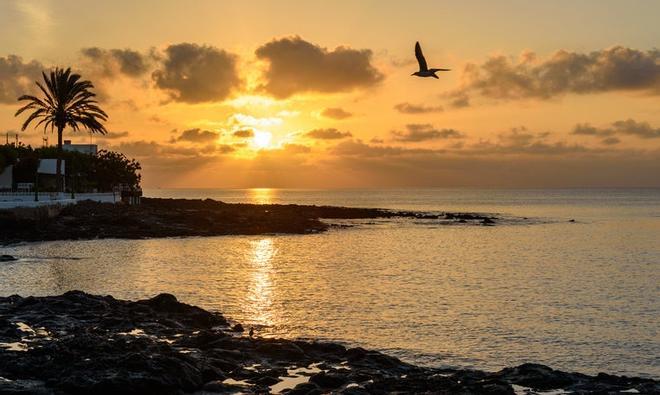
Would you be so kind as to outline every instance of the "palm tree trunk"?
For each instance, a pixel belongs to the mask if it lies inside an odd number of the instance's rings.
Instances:
[[[58,126],[58,140],[57,151],[56,170],[57,192],[64,192],[63,187],[61,169],[62,154],[63,148],[63,140],[62,142],[63,134],[63,127]]]

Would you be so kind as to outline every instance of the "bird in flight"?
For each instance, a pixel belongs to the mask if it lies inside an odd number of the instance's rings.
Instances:
[[[429,69],[427,65],[426,59],[425,59],[419,42],[416,42],[415,49],[415,55],[419,64],[419,71],[413,73],[411,76],[426,77],[432,77],[437,79],[439,78],[435,73],[439,71],[450,71],[450,69],[437,68],[433,68]]]

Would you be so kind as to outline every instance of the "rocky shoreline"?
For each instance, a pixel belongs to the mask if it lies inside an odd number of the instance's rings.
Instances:
[[[417,219],[440,220],[445,224],[495,225],[497,217],[468,213],[449,213],[435,214],[405,211],[395,211],[379,209],[323,206],[231,204],[209,199],[201,200],[142,198],[142,204],[134,206],[87,201],[66,207],[54,218],[32,218],[21,216],[10,210],[0,210],[0,244],[27,241],[115,238],[133,239],[161,237],[240,235],[271,234],[275,233],[290,234],[306,234],[327,231],[332,225],[321,220],[368,219],[401,217]]]
[[[232,326],[222,315],[178,302],[174,295],[162,294],[150,299],[135,302],[71,291],[59,296],[40,297],[0,296],[0,394],[99,394],[262,393],[313,394],[330,393],[356,394],[379,393],[492,394],[522,394],[561,389],[570,393],[660,393],[660,383],[650,379],[622,377],[602,373],[595,376],[557,371],[543,365],[527,364],[494,372],[454,369],[437,369],[414,366],[379,352],[322,342],[258,338],[242,332],[239,325]]]

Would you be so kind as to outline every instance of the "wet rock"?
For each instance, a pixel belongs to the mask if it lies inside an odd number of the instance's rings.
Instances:
[[[335,373],[330,373],[322,372],[311,376],[310,381],[315,384],[322,388],[333,389],[337,388],[341,386],[348,381],[346,376]]]
[[[0,394],[176,394],[200,391],[224,393],[264,393],[292,368],[312,365],[323,371],[311,375],[309,383],[300,384],[287,393],[294,394],[315,394],[328,393],[361,394],[366,393],[513,394],[512,383],[539,390],[563,389],[577,393],[616,393],[633,390],[642,393],[660,393],[660,383],[650,379],[621,377],[604,374],[593,376],[557,371],[543,365],[526,364],[492,373],[475,370],[433,369],[413,366],[390,356],[358,347],[349,349],[334,343],[269,339],[253,339],[233,335],[228,325],[214,325],[227,322],[221,315],[179,302],[173,295],[162,294],[150,299],[134,302],[72,291],[59,296],[43,297],[0,297],[0,342],[15,342],[27,337],[28,350],[19,352],[0,348]],[[16,322],[22,322],[34,328],[44,328],[48,337],[16,331]],[[233,381],[223,382],[229,376]]]
[[[546,366],[538,364],[527,363],[513,368],[506,368],[496,374],[496,377],[506,380],[507,382],[537,389],[544,390],[559,388],[569,385],[578,379],[575,374],[572,374],[554,370]]]

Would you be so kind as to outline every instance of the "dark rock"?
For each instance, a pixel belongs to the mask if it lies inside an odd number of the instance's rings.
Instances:
[[[286,341],[273,340],[267,339],[269,340],[264,339],[261,343],[257,345],[255,352],[267,357],[280,359],[288,361],[296,361],[305,357],[305,353],[294,343]]]
[[[332,373],[321,372],[310,377],[310,382],[315,384],[322,388],[333,389],[337,388],[341,386],[348,381],[347,377],[343,375]]]
[[[436,369],[413,366],[381,353],[358,347],[349,349],[334,343],[249,338],[231,335],[229,325],[213,325],[227,322],[221,315],[179,302],[173,295],[163,294],[151,299],[134,302],[118,300],[108,296],[96,296],[73,290],[60,296],[42,297],[0,297],[0,342],[17,341],[27,335],[16,330],[15,322],[24,322],[33,327],[44,327],[53,339],[29,335],[28,351],[14,352],[0,347],[0,394],[178,394],[199,391],[226,393],[244,392],[264,393],[291,369],[316,363],[323,372],[311,375],[309,383],[301,384],[286,393],[293,394],[314,394],[329,393],[361,394],[370,393],[513,394],[512,383],[538,390],[561,389],[581,394],[596,393],[606,394],[635,389],[640,393],[660,393],[660,384],[655,380],[601,374],[594,376],[557,371],[543,365],[527,364],[493,373],[471,370]],[[222,383],[226,377],[245,381],[246,385]],[[347,363],[346,368],[335,368],[337,363]],[[345,388],[350,383],[357,383],[360,387]]]
[[[239,323],[237,324],[235,324],[232,329],[233,332],[240,332],[240,333],[244,332],[244,327]]]
[[[554,370],[546,366],[538,364],[527,363],[514,368],[506,368],[494,375],[510,383],[516,384],[542,390],[546,390],[560,388],[567,386],[576,381],[576,375]]]
[[[323,393],[318,386],[313,383],[307,382],[309,383],[303,383],[299,384],[291,390],[286,392],[287,395],[312,395],[319,394]]]
[[[6,262],[13,261],[17,261],[18,259],[10,255],[0,255],[0,262]]]
[[[323,206],[285,205],[228,204],[209,199],[203,200],[142,198],[141,204],[133,206],[85,201],[64,208],[57,217],[37,220],[18,218],[10,211],[0,209],[0,244],[21,241],[111,238],[131,239],[161,237],[268,234],[276,233],[307,234],[326,231],[331,226],[319,219],[369,219],[398,217],[420,219],[437,219],[441,217],[436,214],[404,211],[396,211],[373,208],[358,208]],[[483,220],[484,216],[468,213],[444,213],[444,219]]]
[[[270,376],[263,376],[256,380],[255,382],[260,385],[265,386],[271,386],[281,381],[280,379]]]

